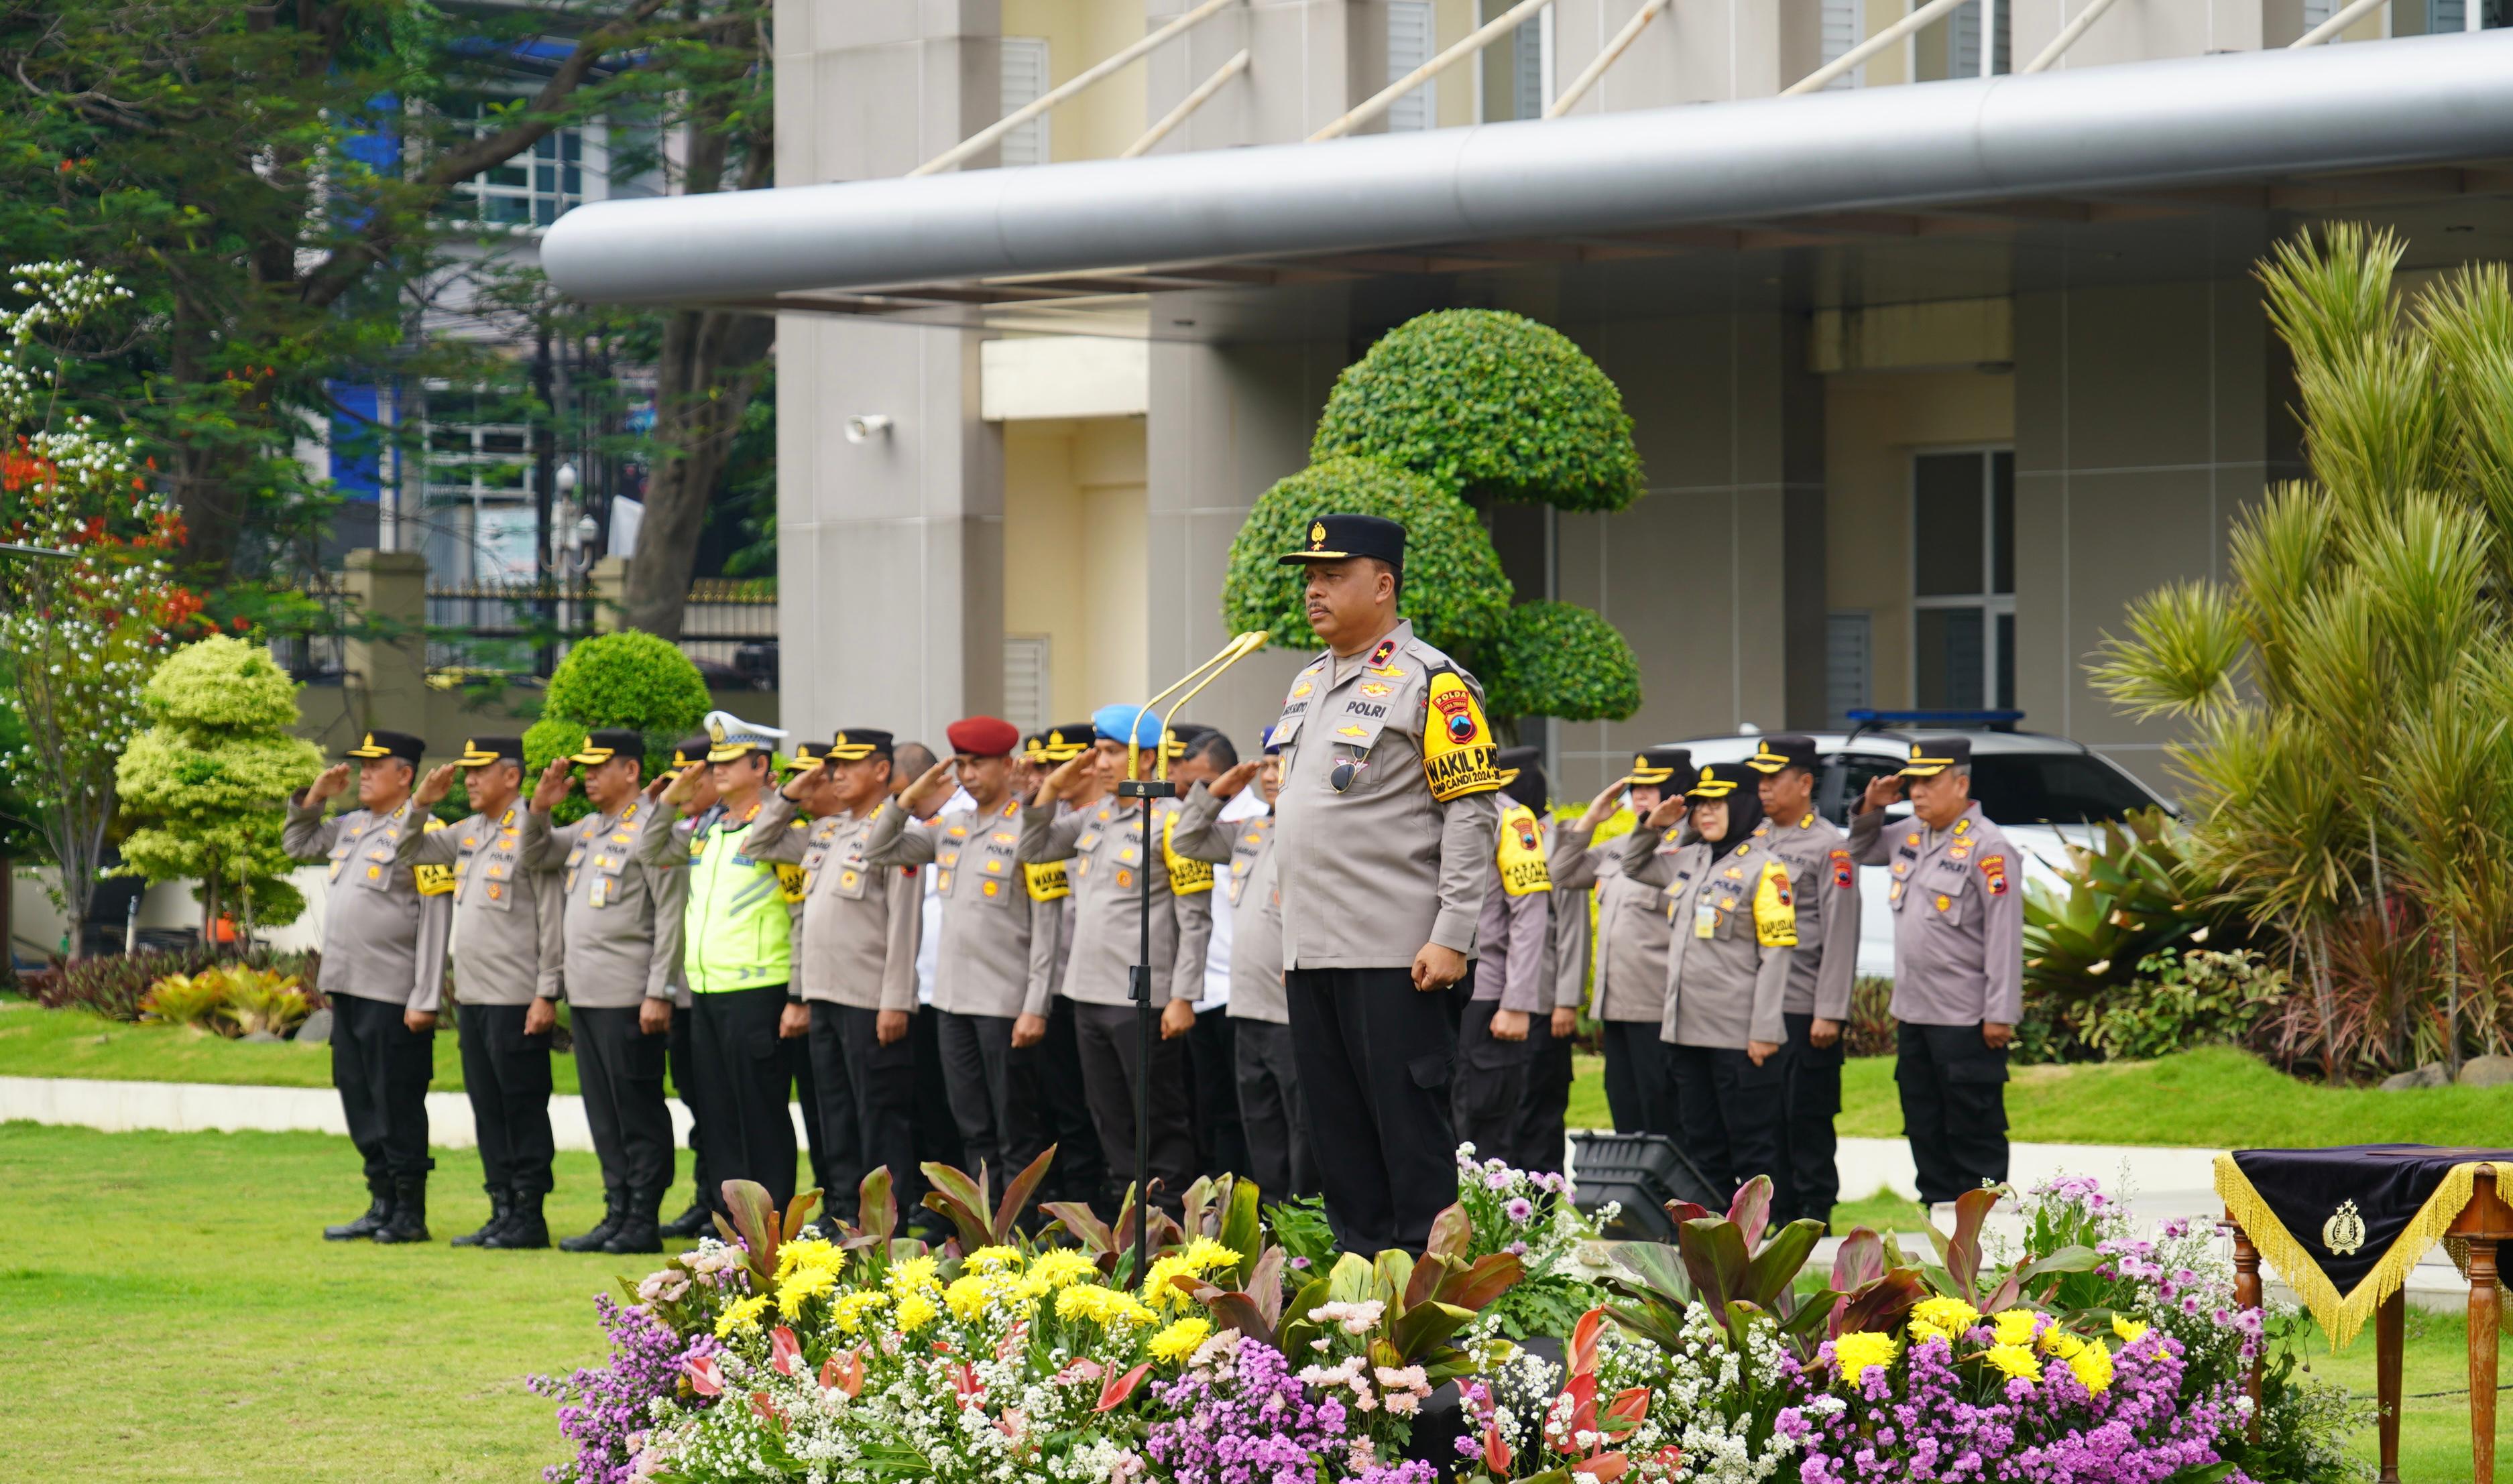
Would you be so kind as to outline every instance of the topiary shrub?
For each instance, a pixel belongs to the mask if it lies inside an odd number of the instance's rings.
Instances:
[[[645,632],[624,631],[595,637],[576,645],[554,671],[547,686],[541,718],[524,732],[526,794],[553,758],[575,752],[593,728],[634,728],[645,735],[647,776],[669,764],[673,743],[698,729],[712,703],[702,676],[676,644]],[[582,816],[588,808],[580,792],[572,794],[552,816],[562,824]]]
[[[1268,629],[1273,645],[1298,649],[1316,646],[1302,602],[1303,568],[1279,565],[1280,554],[1305,546],[1307,526],[1319,514],[1334,512],[1375,515],[1397,521],[1408,528],[1402,609],[1426,641],[1469,663],[1464,656],[1501,630],[1513,592],[1488,536],[1466,505],[1403,470],[1369,458],[1327,459],[1279,482],[1259,496],[1231,546],[1222,595],[1223,621],[1234,631]]]
[[[1320,462],[1341,455],[1367,455],[1408,468],[1471,503],[1541,503],[1568,510],[1614,511],[1626,507],[1644,488],[1642,466],[1616,386],[1571,339],[1548,327],[1501,310],[1458,309],[1424,314],[1391,331],[1337,378],[1314,435],[1311,457]]]
[[[1541,715],[1578,721],[1624,719],[1638,710],[1641,697],[1637,660],[1627,642],[1612,624],[1592,610],[1560,602],[1536,601],[1510,607],[1498,635],[1477,652],[1477,674],[1485,685],[1490,712],[1506,717]]]

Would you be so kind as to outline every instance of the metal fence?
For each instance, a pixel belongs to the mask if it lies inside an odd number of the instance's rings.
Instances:
[[[426,664],[432,673],[528,677],[536,674],[540,646],[549,645],[553,663],[594,632],[609,597],[589,587],[509,580],[505,582],[430,583],[425,591]],[[778,605],[773,583],[700,578],[690,589],[679,644],[715,689],[774,689],[778,683]],[[310,633],[273,636],[273,656],[301,683],[339,683],[346,670],[347,627],[355,620],[341,593],[308,591],[303,596],[323,610]]]
[[[553,645],[553,659],[562,658],[572,642],[593,634],[597,598],[589,588],[545,581],[431,582],[426,591],[427,665],[430,671],[466,670],[510,674],[532,673],[541,644]]]
[[[764,689],[775,688],[778,683],[778,607],[773,586],[762,582],[702,578],[693,584],[684,612],[680,646],[721,689],[738,684]]]

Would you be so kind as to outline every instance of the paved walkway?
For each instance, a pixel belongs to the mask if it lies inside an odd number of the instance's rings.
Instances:
[[[22,1120],[111,1131],[275,1131],[346,1134],[337,1094],[330,1089],[0,1076],[0,1122]],[[2113,1191],[2127,1191],[2140,1228],[2176,1216],[2214,1221],[2222,1211],[2212,1186],[2214,1150],[2017,1143],[2011,1149],[2011,1180],[2024,1190],[2062,1174],[2094,1176]],[[1896,1139],[1844,1138],[1836,1157],[1844,1199],[1861,1200],[1882,1189],[1915,1199],[1914,1168],[1906,1142]],[[2466,1307],[2466,1284],[2438,1247],[2408,1280],[2410,1299],[2422,1307],[2456,1310]],[[476,1143],[469,1102],[461,1092],[427,1095],[432,1146],[468,1149]],[[592,1148],[581,1097],[561,1094],[550,1101],[556,1148],[586,1152]],[[681,1103],[671,1100],[676,1142],[686,1141],[691,1116]],[[1931,1251],[1924,1232],[1897,1233],[1914,1255]],[[1991,1229],[2014,1234],[2013,1214],[2000,1213]],[[1950,1230],[1951,1211],[1941,1209],[1935,1225]],[[1835,1238],[1817,1249],[1820,1261],[1828,1262]],[[798,1142],[803,1140],[799,1112],[794,1113]],[[2292,1299],[2281,1284],[2272,1291]]]

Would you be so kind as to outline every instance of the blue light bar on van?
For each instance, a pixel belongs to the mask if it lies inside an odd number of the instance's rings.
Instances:
[[[2025,715],[2022,711],[2012,709],[1976,710],[1892,710],[1858,709],[1846,712],[1847,719],[1858,727],[1895,726],[1984,727],[1991,729],[2012,729]]]

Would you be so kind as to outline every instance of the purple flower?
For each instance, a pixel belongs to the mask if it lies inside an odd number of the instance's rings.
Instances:
[[[1530,1221],[1535,1213],[1534,1203],[1524,1196],[1515,1196],[1505,1203],[1503,1208],[1504,1213],[1513,1224],[1524,1226]]]
[[[560,1400],[556,1418],[562,1434],[578,1447],[574,1461],[549,1466],[542,1471],[547,1484],[629,1484],[634,1454],[629,1440],[648,1429],[653,1402],[678,1395],[685,1362],[716,1351],[713,1337],[701,1335],[686,1340],[642,1306],[622,1306],[605,1294],[594,1301],[611,1345],[610,1360],[604,1367],[578,1369],[563,1381],[541,1375],[527,1380],[535,1393]]]

